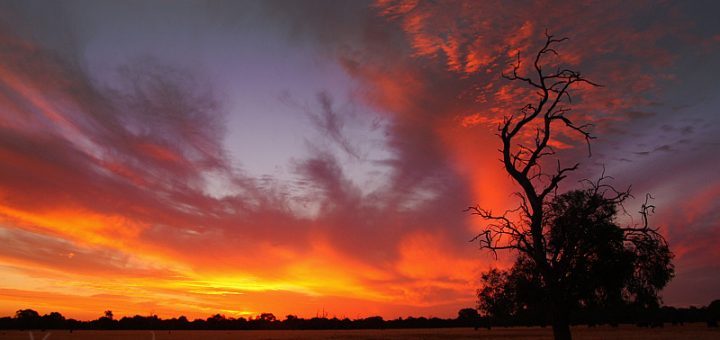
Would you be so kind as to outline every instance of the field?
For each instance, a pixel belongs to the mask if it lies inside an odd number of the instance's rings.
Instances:
[[[361,330],[257,331],[82,331],[52,330],[47,332],[35,331],[0,331],[0,339],[16,339],[49,340],[72,339],[82,340],[101,339],[120,340],[143,339],[151,340],[192,339],[212,340],[237,339],[499,339],[552,339],[550,328],[530,328],[516,327],[514,328],[498,328],[490,330],[481,329],[476,331],[470,328],[428,329]],[[582,326],[573,328],[574,339],[600,340],[611,339],[699,339],[720,339],[720,330],[707,328],[704,324],[692,324],[683,326],[667,326],[663,328],[649,329],[632,326],[623,326],[616,328],[605,327],[589,328]]]

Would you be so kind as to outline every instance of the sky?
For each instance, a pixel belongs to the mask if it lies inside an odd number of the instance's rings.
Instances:
[[[631,187],[636,198],[625,205],[632,217],[648,192],[657,208],[650,222],[661,229],[675,255],[676,277],[662,293],[665,305],[704,305],[720,297],[720,158],[716,150],[720,147],[720,23],[714,16],[720,9],[714,1],[446,1],[17,1],[0,1],[0,244],[0,316],[26,307],[82,319],[96,318],[110,308],[116,316],[130,315],[251,317],[265,311],[279,315],[357,317],[456,316],[459,309],[474,306],[481,273],[495,267],[505,268],[513,261],[511,252],[495,257],[468,241],[483,228],[483,221],[463,210],[476,205],[499,211],[515,207],[517,187],[501,169],[497,122],[526,104],[528,89],[500,77],[519,54],[523,62],[543,45],[545,32],[570,39],[558,46],[554,62],[569,66],[604,87],[582,87],[573,92],[573,120],[594,124],[591,158],[581,137],[561,129],[553,142],[562,163],[580,162],[580,169],[561,184],[561,191],[582,187],[580,179],[609,175],[617,188]]]

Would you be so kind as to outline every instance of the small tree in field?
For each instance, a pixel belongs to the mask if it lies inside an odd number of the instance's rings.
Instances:
[[[481,309],[506,313],[535,304],[552,322],[554,339],[570,339],[570,313],[579,306],[631,299],[646,304],[657,304],[657,293],[673,276],[672,256],[663,237],[648,225],[647,217],[655,208],[645,203],[641,209],[642,225],[622,227],[615,222],[618,209],[630,195],[629,191],[618,191],[603,182],[604,176],[588,188],[557,195],[558,184],[571,172],[577,169],[579,164],[563,167],[556,159],[557,169],[547,173],[542,167],[555,153],[550,144],[554,129],[561,125],[581,135],[588,143],[592,137],[588,129],[590,125],[578,125],[570,117],[570,91],[578,85],[600,86],[584,78],[578,71],[558,68],[549,72],[544,59],[557,54],[554,46],[568,39],[558,39],[546,34],[545,45],[536,53],[532,67],[534,75],[521,75],[519,55],[510,75],[503,75],[506,79],[523,82],[537,92],[537,102],[525,105],[517,114],[507,115],[499,127],[499,134],[502,144],[502,162],[506,171],[521,188],[517,194],[521,203],[517,208],[498,215],[477,206],[468,209],[490,222],[473,240],[494,253],[501,249],[518,252],[517,262],[509,272],[492,271],[484,276],[486,287],[479,291]]]

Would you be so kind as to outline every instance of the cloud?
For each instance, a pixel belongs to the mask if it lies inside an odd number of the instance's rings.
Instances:
[[[64,273],[73,280],[93,282],[92,275],[108,278],[115,272],[120,285],[139,282],[146,287],[117,301],[129,309],[137,308],[138,294],[153,294],[154,289],[187,281],[218,288],[221,281],[246,293],[253,285],[303,295],[343,295],[391,303],[424,304],[414,292],[395,297],[394,293],[406,282],[393,266],[400,241],[408,230],[437,229],[448,223],[430,203],[439,199],[438,190],[447,185],[438,179],[443,173],[435,170],[430,178],[419,168],[411,180],[364,195],[344,173],[339,162],[330,154],[320,153],[298,162],[297,173],[318,190],[303,194],[321,205],[320,214],[311,221],[295,213],[284,191],[267,190],[258,180],[246,177],[232,167],[221,142],[224,135],[223,113],[212,92],[195,76],[151,59],[134,59],[118,71],[114,83],[101,83],[76,65],[57,58],[40,46],[10,38],[12,58],[3,58],[4,115],[0,145],[4,157],[2,183],[2,221],[10,228],[5,237],[14,247],[6,249],[3,257],[36,268]],[[351,155],[357,152],[343,133],[343,124],[327,96],[321,96],[317,126]],[[218,178],[230,190],[221,196],[208,188],[209,178]],[[142,268],[156,262],[170,268],[166,273],[128,267],[129,261]],[[92,283],[100,293],[111,288],[103,283]],[[439,281],[426,283],[423,290],[445,285]],[[149,285],[147,278],[168,278]],[[167,309],[172,299],[156,303]],[[411,166],[395,162],[408,173]],[[173,295],[184,294],[182,290],[172,290]],[[472,273],[459,275],[470,279]],[[37,252],[25,251],[32,246]]]
[[[326,93],[322,92],[318,94],[318,100],[321,106],[321,112],[310,116],[311,119],[316,126],[333,141],[339,145],[345,152],[356,159],[360,158],[359,152],[355,147],[351,145],[349,140],[343,135],[343,127],[344,123],[340,114],[335,111],[331,97]]]
[[[218,18],[231,31],[246,34],[249,14],[233,24],[236,13],[246,11],[266,20],[262,38],[279,31],[287,43],[308,45],[318,62],[333,62],[354,81],[345,101],[330,89],[300,105],[305,98],[284,101],[293,113],[305,114],[314,130],[306,139],[309,151],[286,164],[289,176],[250,177],[240,166],[227,150],[229,108],[211,73],[178,67],[170,54],[129,59],[116,71],[92,71],[81,57],[83,38],[61,50],[53,47],[60,39],[50,34],[29,34],[63,26],[61,21],[24,31],[6,17],[0,35],[0,236],[9,246],[0,251],[4,273],[12,273],[14,286],[2,288],[5,296],[16,296],[2,310],[25,308],[46,299],[71,310],[112,308],[120,314],[152,311],[174,315],[188,309],[198,316],[224,311],[238,315],[268,311],[310,316],[323,304],[337,313],[404,315],[416,312],[453,316],[457,309],[472,305],[479,272],[491,266],[505,266],[513,260],[508,255],[497,262],[467,242],[484,223],[461,211],[476,204],[499,211],[517,204],[511,193],[517,189],[500,167],[495,127],[501,117],[521,107],[532,94],[498,76],[519,51],[524,59],[537,49],[546,30],[572,39],[559,47],[560,58],[552,59],[578,69],[607,87],[599,89],[583,88],[573,94],[576,120],[597,122],[599,162],[616,158],[621,165],[610,167],[642,191],[677,182],[675,173],[699,174],[691,165],[704,151],[679,155],[689,147],[682,139],[701,145],[713,131],[700,121],[673,121],[665,109],[678,103],[656,104],[680,56],[664,43],[688,38],[686,32],[674,32],[674,5],[660,5],[660,17],[647,17],[642,4],[603,3],[592,9],[561,2],[549,13],[536,4],[520,7],[491,2],[437,3],[408,1],[379,1],[372,5],[357,2],[267,3],[260,5],[178,7],[168,14],[173,20],[205,28],[207,18]],[[667,216],[667,233],[683,267],[707,268],[709,251],[690,246],[702,236],[715,237],[714,207],[698,204],[700,211]],[[586,150],[570,130],[558,133],[562,160],[586,159]],[[696,196],[700,184],[692,183],[679,192],[713,201],[713,194]],[[678,233],[685,218],[693,223],[692,237]],[[252,145],[258,155],[273,152],[273,145]],[[646,169],[660,166],[669,171],[648,177]],[[633,157],[635,150],[653,150],[653,157]],[[704,157],[701,165],[708,173],[717,163]],[[35,293],[22,289],[22,282],[36,282]],[[127,20],[134,7],[129,5],[116,20]],[[658,125],[638,137],[648,120]],[[31,11],[19,4],[15,10],[30,16]],[[80,287],[58,289],[67,282],[76,282]],[[657,130],[672,134],[672,138],[658,138]],[[92,11],[108,12],[102,5]],[[66,15],[77,14],[71,5]]]

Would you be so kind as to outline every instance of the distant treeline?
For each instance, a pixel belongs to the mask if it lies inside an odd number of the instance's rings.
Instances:
[[[162,319],[155,315],[126,317],[115,319],[111,311],[106,311],[105,315],[95,320],[87,321],[68,319],[56,311],[42,316],[31,308],[17,311],[15,316],[0,318],[0,329],[36,329],[123,330],[259,330],[362,329],[427,328],[468,327],[482,328],[516,326],[543,326],[550,323],[546,316],[530,312],[504,317],[491,317],[479,315],[476,309],[467,308],[459,310],[457,318],[451,319],[413,317],[385,320],[379,316],[358,319],[318,317],[307,319],[288,314],[284,320],[280,320],[270,313],[264,313],[254,318],[233,318],[218,314],[205,319],[190,320],[183,316],[169,319]],[[668,306],[651,309],[628,305],[617,307],[612,310],[587,309],[573,316],[573,324],[578,325],[586,324],[590,326],[601,325],[635,324],[646,327],[657,327],[666,324],[678,324],[700,322],[706,323],[712,327],[717,327],[717,323],[720,318],[720,300],[715,300],[707,306],[701,307],[677,308]]]

